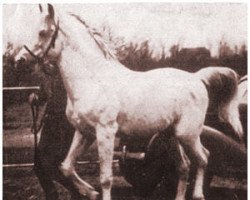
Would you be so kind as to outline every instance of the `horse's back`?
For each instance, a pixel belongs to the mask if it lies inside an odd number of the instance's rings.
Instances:
[[[125,86],[123,86],[122,91],[120,95],[121,109],[118,116],[118,123],[123,127],[122,131],[126,132],[130,129],[136,129],[132,131],[141,132],[157,129],[161,130],[175,123],[184,115],[188,115],[193,112],[194,113],[200,112],[201,114],[205,112],[208,104],[207,91],[201,81],[190,73],[184,71],[173,69],[159,69],[137,74],[135,76],[131,75],[133,80],[127,81]]]

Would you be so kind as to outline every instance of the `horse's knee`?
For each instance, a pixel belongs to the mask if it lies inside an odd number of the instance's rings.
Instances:
[[[187,180],[189,175],[190,169],[190,162],[189,160],[187,161],[186,162],[181,164],[177,169],[180,179]]]
[[[61,164],[59,167],[60,172],[66,177],[68,177],[72,175],[74,171],[74,167],[73,166],[62,163]]]
[[[100,181],[102,189],[110,189],[112,187],[113,177],[101,177]]]
[[[200,157],[200,159],[198,159],[198,166],[202,168],[206,168],[208,164],[208,160],[210,153],[206,148],[203,148],[203,154],[204,152],[203,156]]]
[[[208,160],[208,157],[209,159],[210,153],[207,149],[203,147],[204,154],[205,154]]]

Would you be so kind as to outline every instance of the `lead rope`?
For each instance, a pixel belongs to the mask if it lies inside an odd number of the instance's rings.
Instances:
[[[34,160],[36,160],[38,151],[38,139],[37,135],[39,130],[41,130],[39,129],[41,128],[37,129],[37,124],[39,113],[39,106],[37,102],[37,99],[34,100],[36,101],[32,101],[31,106],[32,116],[33,122],[32,127],[32,131],[34,135]],[[35,98],[37,98],[36,96]]]
[[[42,129],[44,122],[45,119],[47,115],[47,103],[45,104],[44,109],[45,110],[41,119],[39,126],[37,126],[37,124],[39,113],[39,107],[38,102],[37,104],[35,100],[34,102],[31,103],[31,107],[32,115],[33,122],[31,131],[33,132],[34,136],[34,159],[36,159],[38,154],[38,132]]]

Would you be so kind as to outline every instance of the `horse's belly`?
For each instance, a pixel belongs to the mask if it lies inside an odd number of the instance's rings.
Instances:
[[[119,129],[120,131],[126,134],[137,134],[142,135],[140,134],[149,135],[153,134],[157,131],[163,130],[165,129],[172,124],[173,124],[176,115],[172,112],[168,112],[168,114],[162,111],[163,112],[146,112],[141,109],[136,110],[135,108],[135,111],[130,113],[121,113],[118,115],[118,119]]]

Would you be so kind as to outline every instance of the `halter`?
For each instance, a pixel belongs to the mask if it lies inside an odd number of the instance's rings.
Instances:
[[[27,50],[30,55],[35,58],[35,59],[37,63],[42,65],[47,64],[52,64],[49,62],[50,63],[45,63],[46,59],[44,58],[46,58],[49,51],[53,46],[54,49],[55,45],[55,41],[58,35],[59,25],[59,21],[56,22],[58,23],[54,26],[56,27],[48,46],[45,51],[43,55],[40,58],[39,56],[34,54],[25,44],[24,46],[25,50]]]

